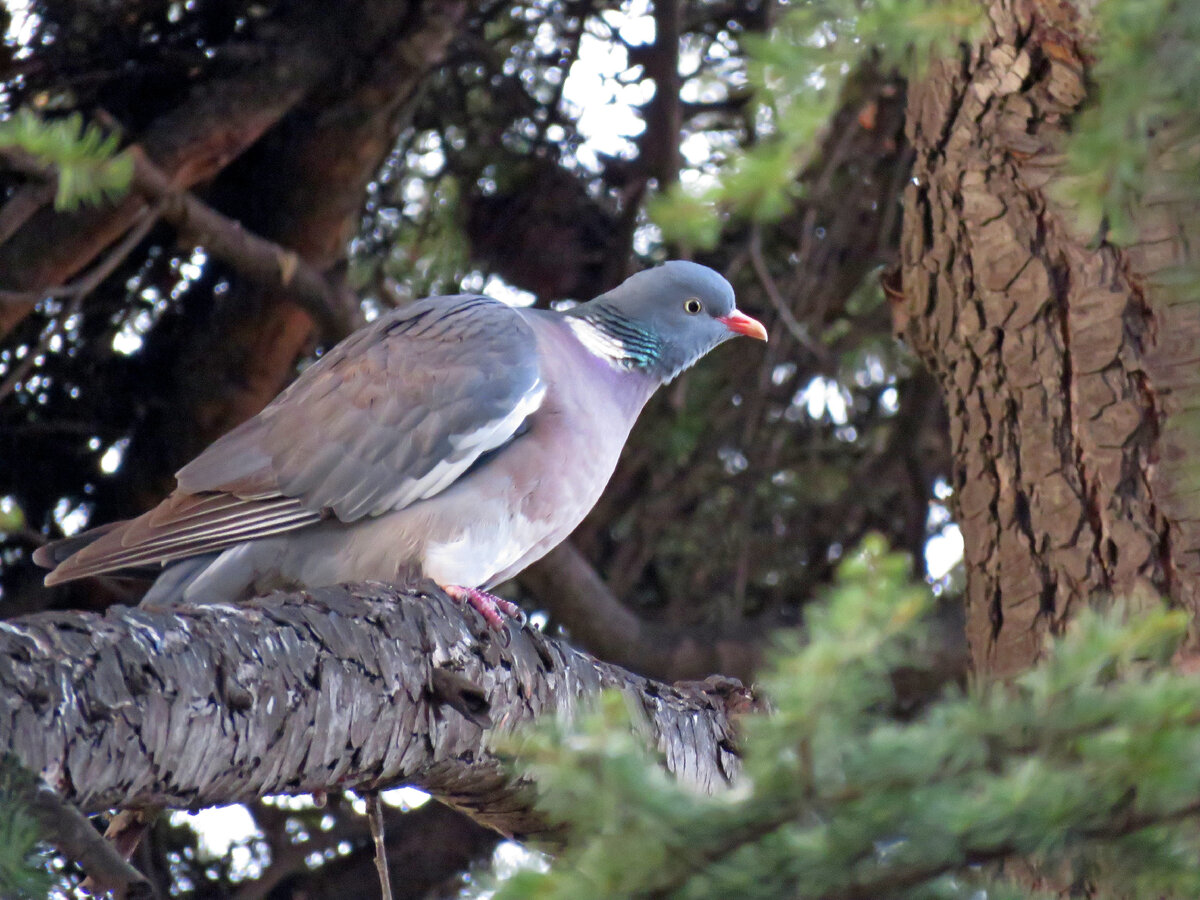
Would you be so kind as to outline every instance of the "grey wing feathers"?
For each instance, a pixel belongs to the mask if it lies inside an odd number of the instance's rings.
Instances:
[[[439,492],[455,480],[478,456],[508,440],[543,397],[533,333],[519,311],[492,299],[468,295],[427,300],[382,318],[329,352],[258,416],[226,435],[178,473],[180,489],[190,492],[220,490],[243,496],[280,495],[299,499],[310,511],[328,510],[345,522],[405,506]]]
[[[345,523],[405,506],[446,489],[481,456],[509,441],[544,397],[533,331],[519,311],[489,298],[467,295],[428,299],[380,318],[325,354],[257,416],[222,437],[178,473],[179,490],[156,509],[98,538],[47,578],[47,584],[145,563],[166,562],[302,527],[333,515]],[[61,557],[48,547],[39,561],[49,565]]]

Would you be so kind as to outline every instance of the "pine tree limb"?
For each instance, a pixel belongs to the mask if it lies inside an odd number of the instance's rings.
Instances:
[[[129,234],[146,235],[137,219],[152,223],[160,217],[174,226],[180,234],[203,245],[210,254],[227,263],[249,279],[268,287],[282,288],[319,323],[326,336],[340,338],[362,323],[354,293],[332,282],[289,249],[255,234],[203,202],[178,184],[149,158],[139,144],[128,148],[133,169],[130,189],[153,203],[152,213],[144,208],[137,212]],[[133,248],[121,243],[122,253],[112,255],[73,284],[35,291],[0,291],[0,303],[32,303],[45,296],[77,296],[89,292],[114,269],[106,260],[122,261]],[[12,169],[43,178],[51,185],[57,178],[55,169],[20,148],[0,147],[0,161]]]
[[[529,786],[515,784],[489,749],[493,739],[544,713],[571,715],[603,688],[619,689],[645,716],[648,734],[678,777],[708,792],[727,782],[738,768],[730,712],[745,704],[749,692],[728,682],[670,685],[645,680],[530,630],[514,631],[507,646],[474,615],[444,597],[407,594],[378,584],[268,596],[252,603],[166,610],[114,607],[103,613],[42,613],[0,623],[0,745],[86,813],[116,807],[198,807],[247,801],[263,796],[349,788],[366,791],[406,784],[420,787],[504,834],[527,837],[549,827],[530,806]],[[477,685],[493,727],[482,727],[480,716],[466,717],[439,697],[433,685],[439,668]]]

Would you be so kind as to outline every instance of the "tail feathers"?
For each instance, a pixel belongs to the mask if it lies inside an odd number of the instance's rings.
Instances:
[[[165,566],[141,601],[143,606],[168,606],[185,602],[185,594],[192,583],[202,576],[211,564],[218,558],[218,554],[207,554],[182,560]],[[231,592],[228,596],[219,599],[231,599],[237,596],[237,592]]]
[[[108,525],[47,545],[35,554],[35,561],[52,570],[44,580],[47,586],[90,576],[129,570],[158,570],[170,563],[298,529],[321,521],[325,514],[304,507],[300,500],[276,495],[245,498],[227,494],[185,494],[177,492],[154,509],[134,519]]]
[[[100,526],[78,535],[50,543],[38,549],[33,558],[36,563],[51,569],[45,579],[45,585],[50,586],[112,570],[111,566],[95,565],[97,557],[105,557],[109,548],[120,545],[122,535],[129,521],[119,521]]]
[[[93,543],[124,523],[120,522],[112,522],[86,531],[77,535],[49,542],[34,551],[32,558],[36,564],[49,569],[55,569],[70,557]]]

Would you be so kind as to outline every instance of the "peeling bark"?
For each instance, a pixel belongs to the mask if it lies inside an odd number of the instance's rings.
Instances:
[[[1199,544],[1194,515],[1175,501],[1159,467],[1168,394],[1193,383],[1200,326],[1196,305],[1165,308],[1152,286],[1159,273],[1183,260],[1183,235],[1167,204],[1144,217],[1144,243],[1124,250],[1078,231],[1053,189],[1061,176],[1061,150],[1072,116],[1087,97],[1087,59],[1079,24],[1070,5],[1032,0],[994,0],[989,7],[991,34],[957,61],[940,63],[910,93],[908,133],[917,155],[907,193],[902,250],[902,292],[892,305],[896,327],[939,377],[950,410],[957,510],[964,537],[968,584],[968,631],[976,672],[1004,677],[1022,670],[1039,658],[1046,634],[1059,632],[1081,603],[1108,596],[1139,598],[1167,596],[1198,613],[1197,555],[1183,556]]]
[[[754,702],[741,685],[727,680],[670,686],[638,677],[529,630],[512,630],[510,643],[444,597],[404,594],[380,585],[326,588],[307,594],[276,594],[245,606],[214,606],[165,610],[113,607],[102,616],[82,613],[38,614],[0,624],[0,745],[83,811],[142,806],[200,807],[246,801],[271,794],[414,785],[507,835],[528,836],[548,828],[530,805],[530,792],[510,778],[491,751],[495,738],[544,713],[572,716],[601,689],[619,689],[643,718],[647,736],[679,779],[710,792],[731,779],[738,767],[730,713]]]

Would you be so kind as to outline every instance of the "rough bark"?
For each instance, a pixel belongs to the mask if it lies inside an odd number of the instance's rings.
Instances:
[[[504,834],[527,837],[548,827],[530,806],[530,793],[510,778],[490,750],[496,738],[542,714],[575,715],[587,698],[606,688],[620,690],[643,718],[649,739],[663,754],[669,770],[707,792],[728,781],[737,769],[730,711],[751,701],[739,684],[727,680],[671,686],[639,678],[529,630],[511,629],[510,643],[441,595],[404,594],[374,585],[268,597],[247,606],[214,606],[164,611],[113,607],[104,615],[47,612],[0,624],[0,745],[83,811],[142,806],[200,807],[246,801],[271,794],[416,785]]]
[[[1080,234],[1055,192],[1070,120],[1087,96],[1087,56],[1077,15],[1067,3],[997,0],[989,5],[991,34],[959,59],[936,65],[910,92],[908,133],[917,155],[906,195],[900,292],[892,305],[896,326],[940,379],[950,412],[958,518],[964,535],[968,586],[968,633],[977,672],[1003,676],[1023,670],[1041,654],[1045,634],[1058,632],[1082,603],[1104,596],[1143,597],[1165,595],[1199,612],[1196,520],[1162,461],[1183,455],[1180,444],[1164,445],[1162,435],[1168,407],[1186,405],[1186,388],[1193,383],[1200,322],[1196,305],[1165,306],[1154,279],[1183,258],[1183,239],[1168,202],[1145,212],[1142,243],[1122,250],[1094,234]]]

